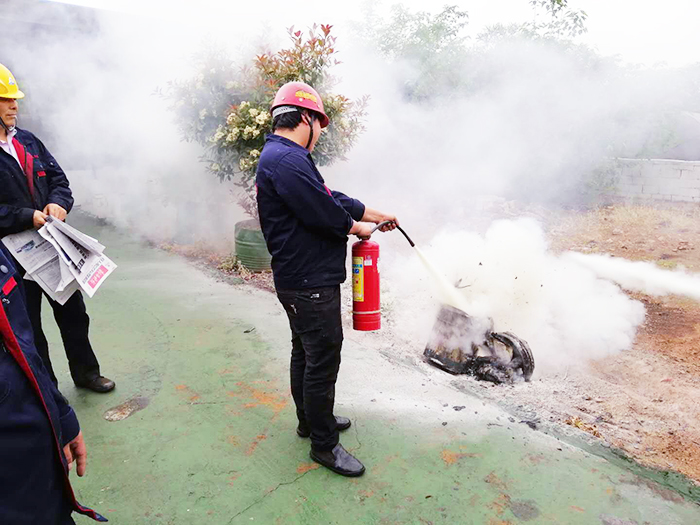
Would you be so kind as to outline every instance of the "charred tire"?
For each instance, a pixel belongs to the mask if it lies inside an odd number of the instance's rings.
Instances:
[[[527,342],[517,337],[513,334],[508,332],[492,333],[492,335],[495,339],[512,349],[513,354],[510,366],[515,369],[520,368],[525,381],[529,381],[533,374],[535,365],[533,356],[530,348]]]

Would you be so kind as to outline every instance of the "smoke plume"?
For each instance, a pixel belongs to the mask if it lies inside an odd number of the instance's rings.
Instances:
[[[140,15],[93,11],[91,24],[77,24],[71,16],[52,10],[52,34],[13,24],[12,54],[1,60],[11,67],[27,97],[20,110],[20,125],[36,131],[67,170],[79,207],[150,239],[206,243],[216,251],[232,251],[233,224],[244,217],[230,185],[220,183],[198,162],[203,149],[179,136],[166,102],[154,94],[159,87],[192,74],[191,57],[203,44],[213,40],[227,47],[244,67],[257,51],[284,47],[287,26],[303,29],[314,22],[334,24],[343,63],[335,73],[341,80],[337,90],[351,98],[371,95],[366,129],[347,160],[322,171],[330,186],[363,200],[369,206],[396,213],[407,230],[452,283],[461,278],[469,315],[493,318],[497,330],[511,330],[531,343],[540,371],[609,355],[630,347],[644,315],[643,306],[627,297],[610,279],[627,288],[675,292],[699,288],[695,280],[616,261],[549,254],[542,229],[530,221],[496,222],[483,237],[469,231],[481,195],[554,204],[581,202],[586,188],[602,183],[590,176],[614,154],[642,152],[655,123],[650,113],[681,108],[688,95],[682,75],[667,69],[629,69],[584,48],[525,38],[479,41],[476,27],[468,51],[451,62],[467,89],[437,90],[420,101],[406,96],[406,82],[424,75],[411,57],[391,62],[353,31],[349,18],[362,19],[362,14],[331,11],[328,3],[318,12],[280,3],[259,16],[259,6],[207,1],[182,9],[169,2],[152,9],[145,5]],[[440,301],[419,261],[400,238],[382,237],[387,312],[402,332],[418,341],[426,341]],[[22,19],[42,19],[48,4],[41,1],[32,8],[14,1]]]
[[[606,279],[616,283],[628,290],[643,293],[654,296],[662,296],[672,294],[688,297],[700,301],[700,276],[687,273],[685,270],[671,271],[659,268],[653,263],[638,261],[631,261],[606,255],[583,254],[575,252],[566,253],[564,258],[592,271],[599,278]]]
[[[532,347],[536,362],[536,375],[584,364],[589,360],[606,357],[631,347],[638,327],[643,322],[645,313],[641,303],[630,298],[618,287],[571,260],[570,256],[559,256],[550,252],[541,226],[533,220],[496,221],[483,236],[450,226],[444,229],[423,251],[448,282],[459,284],[467,314],[480,319],[493,319],[495,331],[509,331],[526,340]],[[441,304],[447,300],[416,256],[400,260],[393,259],[385,263],[383,275],[389,274],[391,288],[386,292],[390,308],[395,308],[397,331],[418,344],[428,341],[435,313]]]

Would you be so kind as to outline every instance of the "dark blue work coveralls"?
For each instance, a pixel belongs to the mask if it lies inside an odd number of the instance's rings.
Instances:
[[[20,163],[9,154],[0,148],[0,237],[33,228],[33,215],[35,210],[42,210],[50,203],[58,204],[70,213],[74,201],[67,177],[50,152],[36,136],[26,130],[18,129],[13,144]],[[78,291],[63,305],[48,299],[59,327],[73,380],[77,384],[83,386],[100,375],[99,364],[89,341],[89,319],[82,294]],[[41,308],[43,293],[39,285],[34,282],[27,281],[24,286],[28,311],[33,328],[35,345],[52,379],[57,382],[51,365],[48,344],[41,325]]]
[[[67,525],[75,523],[70,516],[73,511],[86,515],[98,521],[107,521],[104,517],[76,502],[68,476],[68,467],[62,448],[77,436],[80,429],[76,415],[54,384],[35,348],[32,329],[25,305],[22,281],[5,247],[0,246],[0,333],[2,337],[0,352],[0,523],[8,525]]]
[[[327,188],[308,151],[301,146],[283,137],[273,134],[268,136],[259,161],[256,180],[258,192],[257,198],[261,227],[272,258],[272,268],[277,295],[288,316],[292,335],[292,352],[290,368],[292,395],[296,405],[300,428],[309,428],[312,448],[317,451],[331,451],[338,443],[339,437],[334,413],[335,385],[340,364],[343,336],[341,318],[340,284],[345,281],[348,234],[355,221],[361,221],[365,211],[364,203]]]

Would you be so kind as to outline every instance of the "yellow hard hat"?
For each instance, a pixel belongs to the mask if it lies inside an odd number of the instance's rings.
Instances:
[[[0,65],[0,98],[22,99],[25,96],[23,92],[19,90],[16,80],[8,68],[1,64]]]

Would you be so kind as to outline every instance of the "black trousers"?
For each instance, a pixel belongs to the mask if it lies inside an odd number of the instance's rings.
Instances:
[[[100,372],[99,364],[89,341],[89,318],[81,291],[76,291],[63,306],[46,297],[53,310],[53,314],[60,331],[72,378],[76,384],[84,384],[99,376]],[[41,306],[44,293],[40,286],[34,282],[25,280],[23,284],[25,288],[27,308],[33,330],[36,347],[53,381],[57,385],[57,380],[50,361],[48,342],[43,332],[41,320]]]
[[[334,412],[335,385],[341,360],[341,350],[343,338],[341,319],[340,285],[329,287],[299,290],[277,290],[277,295],[288,316],[292,334],[292,350],[290,370],[292,395],[296,406],[298,420],[300,425],[309,427],[312,448],[317,451],[331,451],[339,441]]]

